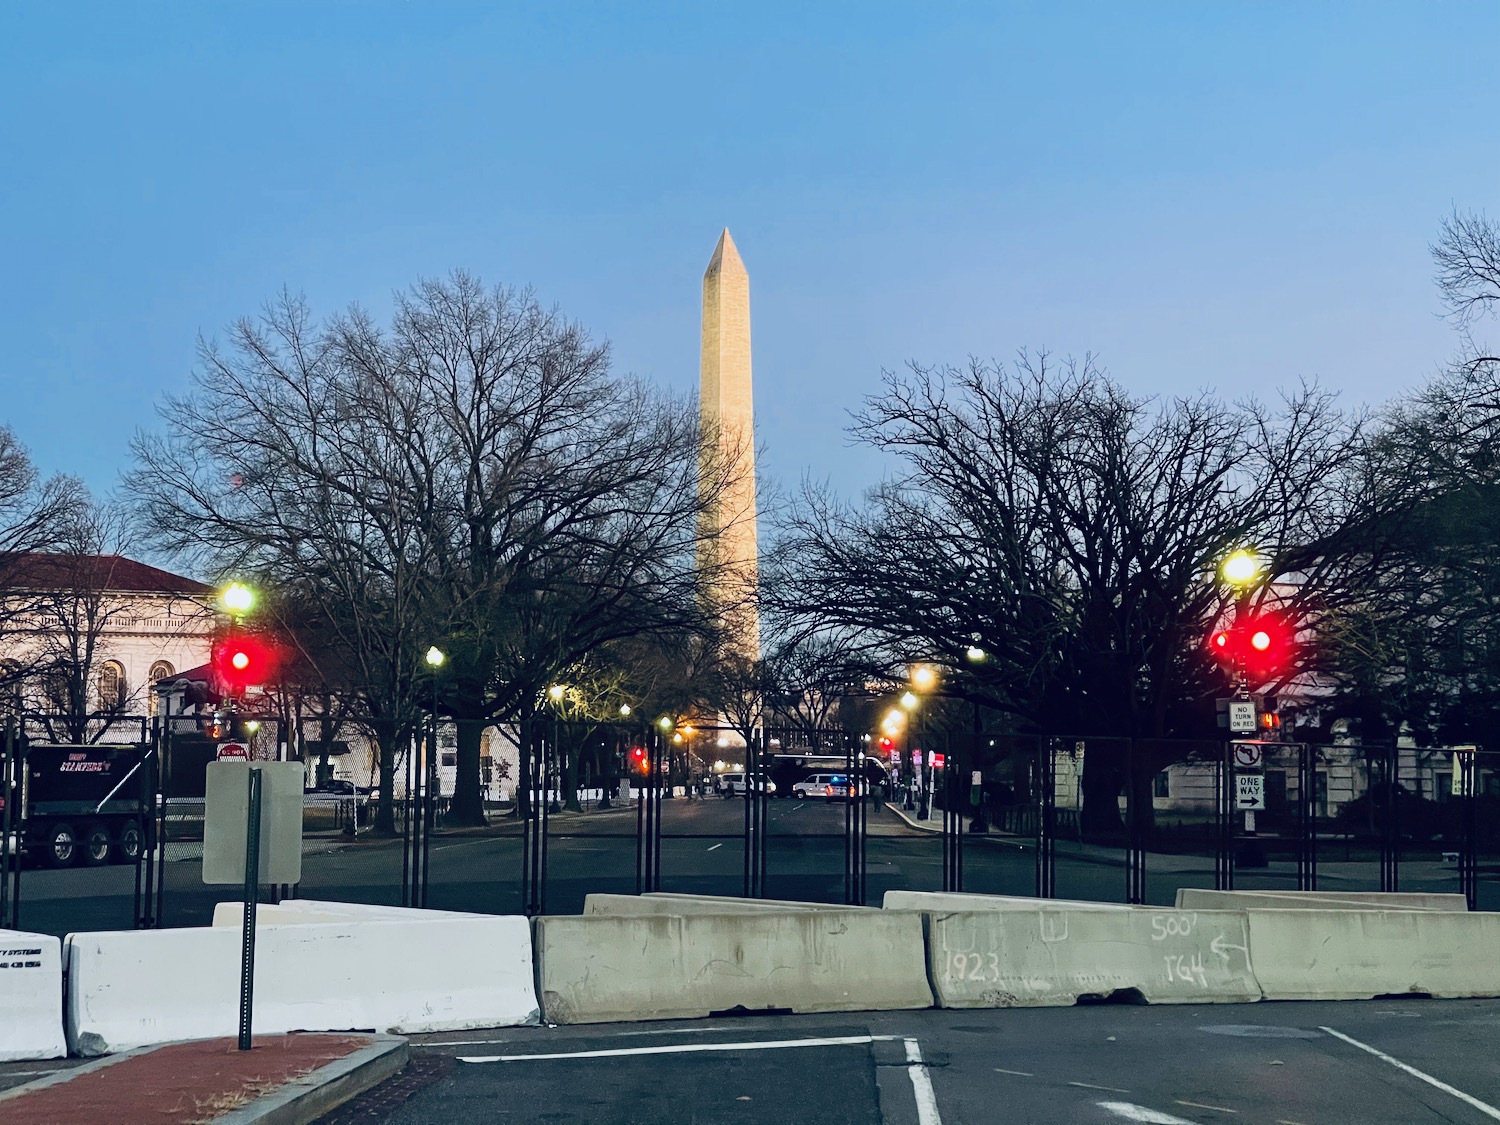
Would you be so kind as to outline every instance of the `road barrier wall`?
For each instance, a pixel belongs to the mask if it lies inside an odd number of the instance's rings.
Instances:
[[[410,1033],[519,1024],[537,1019],[529,927],[524,917],[446,917],[431,921],[372,921],[257,927],[253,1015],[254,1033],[367,1029]],[[68,1045],[76,1054],[97,1055],[167,1041],[235,1035],[238,1024],[240,933],[228,926],[154,931],[125,931],[70,934],[65,942],[69,985],[66,1013]]]
[[[62,1057],[68,1053],[63,1024],[63,977],[61,943],[57,937],[26,932],[0,929],[0,1061],[36,1060]]]
[[[1462,894],[1403,892],[1250,891],[1178,888],[1175,905],[1180,909],[1309,909],[1332,910],[1413,910],[1448,912],[1467,912],[1467,900]]]
[[[884,893],[883,909],[928,912],[1003,911],[1020,910],[1024,911],[1068,909],[1119,913],[1151,908],[1077,900],[1040,899],[1035,897],[974,894],[968,893],[906,891],[895,890]]]
[[[947,1008],[983,1008],[1072,1005],[1082,998],[1137,999],[1152,1003],[1249,1002],[1262,998],[1253,964],[1246,915],[1238,911],[1194,912],[1160,909],[1119,912],[1046,908],[1029,910],[992,910],[929,914],[928,946],[931,976],[940,1006]]]
[[[660,892],[652,892],[641,895],[609,894],[590,894],[586,896],[583,912],[584,916],[616,916],[761,913],[819,911],[866,911],[874,908],[847,906],[827,906],[814,903],[691,895]]]
[[[494,916],[477,914],[404,907],[371,905],[325,900],[288,900],[275,904],[258,904],[256,912],[256,926],[331,923],[355,921],[431,921],[449,917],[477,918]],[[212,921],[214,927],[228,926],[242,927],[244,907],[242,901],[216,903]]]
[[[1500,997],[1500,914],[1419,911],[1290,910],[1249,910],[1250,943],[1259,979],[1267,1000],[1315,999],[1324,1000],[1365,999],[1386,995],[1428,994],[1435,997]]]
[[[921,915],[877,911],[801,910],[794,911],[628,916],[562,916],[538,918],[535,924],[538,981],[545,1018],[552,1023],[583,1023],[701,1017],[730,1010],[811,1012],[918,1009],[933,1006],[933,995],[927,980]]]

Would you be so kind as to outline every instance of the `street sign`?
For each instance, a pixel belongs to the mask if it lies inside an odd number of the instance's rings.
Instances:
[[[1470,744],[1454,746],[1452,757],[1452,773],[1450,787],[1450,793],[1454,796],[1467,796],[1464,784],[1465,763],[1473,760],[1471,756],[1477,752],[1477,746]]]
[[[1262,763],[1262,749],[1259,745],[1249,744],[1236,744],[1233,748],[1233,759],[1235,767],[1241,769],[1258,769]]]
[[[1255,733],[1257,720],[1255,703],[1251,700],[1231,700],[1228,705],[1229,729],[1231,733]]]
[[[251,762],[233,760],[208,764],[206,772],[203,857],[203,882],[210,884],[244,884],[249,820],[248,775],[251,769],[261,771],[264,779],[259,846],[259,883],[299,883],[301,878],[304,771],[301,762]]]
[[[218,743],[216,760],[249,760],[250,754],[248,745],[244,743],[232,742]]]
[[[1236,810],[1254,811],[1265,809],[1264,784],[1264,774],[1236,774]]]

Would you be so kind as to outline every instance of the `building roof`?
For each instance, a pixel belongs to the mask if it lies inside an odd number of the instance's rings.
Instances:
[[[0,554],[0,585],[15,589],[52,590],[81,586],[111,591],[199,596],[212,594],[211,586],[120,555],[79,555],[32,552],[26,553]]]

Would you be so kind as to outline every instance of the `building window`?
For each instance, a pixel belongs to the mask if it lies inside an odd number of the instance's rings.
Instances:
[[[156,661],[151,666],[148,675],[148,684],[147,699],[148,715],[154,717],[157,713],[159,700],[155,688],[159,682],[170,679],[175,676],[175,669],[171,663],[164,661]]]
[[[124,667],[116,661],[108,661],[101,667],[98,679],[99,708],[105,711],[118,711],[123,709],[127,694]]]
[[[1153,796],[1157,798],[1166,798],[1170,797],[1169,785],[1169,772],[1164,770],[1157,773],[1154,777],[1153,782]]]

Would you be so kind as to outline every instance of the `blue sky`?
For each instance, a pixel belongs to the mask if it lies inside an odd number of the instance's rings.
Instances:
[[[72,471],[105,490],[127,464],[130,433],[159,425],[154,405],[187,385],[198,332],[212,334],[288,285],[327,312],[356,301],[381,311],[393,289],[461,265],[492,281],[529,285],[613,344],[616,367],[684,391],[696,386],[700,278],[722,225],[731,228],[751,274],[761,468],[788,486],[808,472],[851,492],[875,480],[881,465],[845,444],[846,414],[890,367],[1036,350],[1095,355],[1120,383],[1141,394],[1261,392],[1314,376],[1352,402],[1377,404],[1429,378],[1455,347],[1433,291],[1427,246],[1450,207],[1500,212],[1500,4],[712,4],[182,3],[9,3],[0,8],[0,382],[1,412],[47,471]]]

